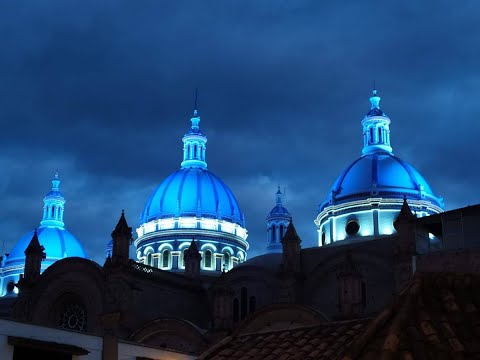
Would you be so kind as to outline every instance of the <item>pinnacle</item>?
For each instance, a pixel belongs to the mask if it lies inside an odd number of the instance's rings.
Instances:
[[[116,237],[114,236],[119,234],[126,235],[131,235],[132,228],[128,226],[125,216],[124,210],[122,210],[121,216],[113,232],[112,233],[112,237]]]
[[[282,243],[286,241],[294,241],[299,243],[301,242],[300,237],[299,237],[293,224],[293,221],[290,221],[285,234],[282,240]]]
[[[38,237],[37,229],[35,229],[31,240],[29,244],[25,250],[25,254],[32,254],[41,253],[44,251],[44,247],[41,245],[40,245]]]

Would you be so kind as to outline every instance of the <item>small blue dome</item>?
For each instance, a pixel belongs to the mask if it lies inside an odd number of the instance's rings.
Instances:
[[[166,178],[153,192],[147,202],[140,218],[141,224],[157,219],[185,216],[193,216],[211,218],[220,218],[240,225],[244,228],[244,218],[236,199],[232,192],[224,182],[205,168],[198,167],[180,168]]]
[[[268,215],[268,217],[276,216],[280,215],[281,216],[291,216],[287,209],[282,205],[276,205],[270,212]]]
[[[365,155],[354,161],[339,177],[334,184],[328,197],[320,206],[321,212],[326,206],[363,199],[370,197],[401,198],[424,200],[429,201],[438,207],[443,208],[443,198],[435,196],[430,186],[420,173],[408,163],[389,153],[385,152],[378,152]]]
[[[46,195],[46,197],[52,197],[61,198],[63,199],[64,197],[62,193],[60,191],[56,190],[53,190],[49,191]]]
[[[86,254],[80,243],[70,232],[63,228],[53,227],[39,227],[37,232],[40,245],[44,246],[46,255],[45,264],[49,265],[58,260],[68,257],[78,257],[87,258]],[[6,261],[5,266],[6,267],[18,264],[24,265],[25,260],[25,256],[24,252],[33,237],[34,229],[20,239],[9,254]]]

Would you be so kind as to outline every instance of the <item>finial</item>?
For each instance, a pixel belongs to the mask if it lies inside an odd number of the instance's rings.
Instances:
[[[123,208],[121,213],[124,217],[124,210]]]
[[[223,264],[222,271],[223,274],[227,273],[226,272],[226,266],[227,265]]]
[[[374,89],[372,91],[372,95],[370,98],[371,105],[371,109],[380,109],[379,103],[381,98],[378,96],[377,91],[374,85]]]
[[[198,113],[197,105],[198,95],[198,88],[195,88],[195,94],[194,103],[194,107],[193,116],[196,117]]]
[[[59,190],[59,185],[60,183],[58,169],[57,169],[54,174],[54,177],[52,181],[52,190],[57,191]]]

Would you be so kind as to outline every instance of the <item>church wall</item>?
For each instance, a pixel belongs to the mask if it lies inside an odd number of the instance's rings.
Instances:
[[[388,303],[394,291],[394,282],[395,276],[392,264],[394,263],[394,246],[396,237],[389,237],[381,239],[347,244],[327,246],[302,250],[302,265],[305,278],[304,285],[304,303],[313,307],[330,318],[337,316],[339,299],[337,276],[338,269],[345,260],[347,251],[351,251],[353,261],[360,271],[365,288],[365,306],[364,313],[369,314],[378,311]]]
[[[84,360],[95,360],[114,359],[107,356],[103,357],[103,343],[104,339],[102,337],[63,330],[8,320],[0,319],[0,359],[7,360],[13,359],[14,346],[8,344],[8,337],[18,337],[46,342],[76,346],[86,350],[89,354],[73,357]],[[155,359],[188,360],[197,358],[196,356],[184,354],[122,341],[118,343],[118,359],[127,360],[135,360],[139,357]]]
[[[147,281],[137,278],[135,285],[138,289],[134,302],[134,310],[129,315],[132,325],[135,329],[140,327],[152,320],[158,318],[177,318],[189,321],[202,328],[208,328],[209,322],[209,314],[206,294],[200,286],[190,289],[180,283],[176,286],[172,286],[167,283],[160,280],[156,281]],[[178,277],[183,280],[183,276],[179,274]]]

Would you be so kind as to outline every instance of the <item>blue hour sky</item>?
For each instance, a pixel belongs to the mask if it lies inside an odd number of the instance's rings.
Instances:
[[[309,1],[305,0],[101,1],[0,1],[0,235],[6,253],[20,237],[40,224],[44,196],[56,169],[60,171],[61,188],[66,198],[65,225],[84,245],[90,257],[103,264],[104,250],[122,209],[134,229],[148,196],[167,175],[179,168],[182,157],[182,137],[190,125],[195,87],[199,89],[200,126],[208,138],[207,157],[208,167],[231,187],[245,214],[251,248],[250,257],[262,251],[266,240],[265,217],[274,205],[277,184],[286,189],[285,205],[291,212],[304,247],[315,246],[317,208],[342,170],[362,154],[361,120],[370,107],[368,99],[375,79],[381,100],[381,107],[391,119],[391,140],[395,155],[411,163],[429,182],[435,193],[444,197],[447,210],[480,202],[480,177],[478,141],[480,130],[480,25],[480,3],[476,1]]]

